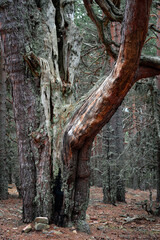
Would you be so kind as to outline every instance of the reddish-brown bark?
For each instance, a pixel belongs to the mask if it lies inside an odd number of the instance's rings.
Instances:
[[[89,170],[86,162],[89,160],[89,147],[92,143],[92,141],[95,136],[100,130],[110,119],[123,100],[125,96],[137,79],[137,71],[139,64],[141,52],[146,36],[148,28],[149,14],[150,7],[152,0],[146,0],[140,1],[136,0],[132,1],[128,0],[126,4],[125,17],[121,43],[118,58],[114,68],[111,73],[95,92],[93,92],[86,100],[83,104],[75,113],[66,127],[63,139],[62,154],[62,158],[64,165],[64,171],[67,175],[66,180],[68,187],[68,191],[65,196],[66,206],[68,206],[68,217],[72,220],[85,220],[84,214],[87,205],[81,207],[81,199],[76,198],[77,194],[83,192],[83,189],[86,189],[88,184],[87,180],[89,176]],[[83,201],[87,203],[88,195],[83,194]],[[73,200],[75,197],[77,206],[74,205]],[[84,166],[81,168],[81,172],[79,175],[79,166]],[[70,202],[66,201],[69,195]],[[78,182],[79,184],[74,185],[74,182]],[[83,176],[83,170],[85,173]]]

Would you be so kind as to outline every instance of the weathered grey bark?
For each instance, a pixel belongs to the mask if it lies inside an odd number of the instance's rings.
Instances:
[[[116,200],[121,202],[125,202],[125,186],[124,177],[121,171],[123,169],[124,161],[122,153],[124,149],[124,140],[123,131],[122,114],[122,107],[119,107],[117,111],[116,112],[115,116],[112,116],[116,118],[115,119],[113,122],[113,127],[115,130],[116,140],[115,138],[116,146],[117,164],[117,187],[116,196]]]
[[[105,125],[102,130],[103,134],[103,172],[102,176],[103,186],[103,202],[106,203],[115,204],[116,202],[117,180],[117,176],[116,171],[117,166],[116,161],[116,155],[115,136],[114,130],[112,127],[112,120],[114,117],[116,113],[115,113],[108,124]]]
[[[17,132],[22,186],[21,189],[23,200],[23,218],[24,222],[31,222],[35,216],[47,216],[51,222],[54,217],[54,207],[53,184],[54,179],[58,173],[58,169],[60,166],[59,156],[60,137],[63,127],[63,116],[61,116],[71,104],[74,99],[73,95],[74,91],[74,80],[75,70],[78,64],[80,55],[81,39],[75,26],[73,20],[73,16],[74,10],[72,1],[33,1],[16,1],[0,1],[0,17],[1,25],[0,29],[6,61],[6,70],[11,80],[13,93],[13,103]]]
[[[4,69],[4,55],[2,45],[0,45],[0,199],[7,199],[8,197],[8,178],[7,174],[6,155],[5,147],[6,131],[6,108],[5,104],[6,98],[6,75]],[[1,40],[0,38],[0,42],[1,44]]]

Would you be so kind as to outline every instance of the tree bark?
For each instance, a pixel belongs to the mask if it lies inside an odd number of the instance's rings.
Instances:
[[[78,166],[81,161],[81,152],[86,153],[83,155],[87,155],[89,146],[90,146],[95,136],[100,130],[110,119],[118,107],[129,90],[133,85],[137,79],[137,71],[139,64],[141,51],[146,37],[148,26],[149,12],[150,6],[152,1],[145,1],[147,0],[140,1],[137,0],[133,1],[127,1],[126,6],[122,37],[120,49],[117,61],[113,70],[109,76],[101,83],[99,88],[92,92],[79,108],[75,112],[71,118],[64,131],[62,149],[62,159],[64,166],[64,172],[67,176],[65,181],[68,186],[68,191],[65,192],[64,201],[64,209],[69,208],[65,213],[70,221],[74,221],[76,218],[75,224],[79,225],[79,221],[85,221],[85,214],[81,211],[85,212],[86,208],[74,211],[74,198],[78,193],[82,191],[79,187],[74,184],[78,175],[78,168],[76,171],[76,166]],[[88,168],[86,172],[84,167],[84,173],[88,173],[79,179],[83,181],[88,178],[89,173]],[[88,184],[84,184],[83,187],[86,188]],[[87,195],[84,201],[87,202]],[[86,160],[85,163],[87,165]]]
[[[0,199],[7,199],[8,197],[8,178],[7,174],[6,153],[5,147],[6,131],[6,108],[5,104],[6,98],[6,75],[4,69],[4,56],[2,43],[0,46]],[[1,42],[1,40],[0,38],[0,44]]]
[[[155,115],[157,130],[158,137],[157,146],[158,150],[157,155],[157,187],[157,202],[160,202],[160,116],[159,118],[160,114],[159,112],[160,110],[159,106],[158,108],[160,101],[160,94],[158,93],[157,92],[156,98],[153,99],[157,102],[154,102],[155,106],[155,112],[154,110]],[[158,31],[157,36],[158,34],[157,43],[157,55],[160,56],[160,34]],[[160,89],[160,74],[158,77],[157,75],[156,84],[157,90],[159,93]],[[157,22],[157,29],[159,29],[160,27],[160,10],[157,10],[157,17],[158,15]]]
[[[124,160],[122,155],[121,155],[124,149],[124,140],[123,133],[122,116],[122,107],[119,107],[115,114],[114,114],[113,118],[112,122],[113,121],[112,125],[114,130],[115,136],[115,145],[116,149],[115,153],[117,158],[116,163],[117,167],[115,168],[117,169],[116,173],[117,177],[116,175],[117,180],[116,184],[117,188],[116,193],[116,200],[121,202],[125,202],[125,187],[124,178],[123,174],[121,174],[122,167],[124,164]]]
[[[6,70],[11,81],[13,94],[13,103],[17,132],[22,186],[21,186],[23,201],[23,222],[32,222],[36,216],[44,216],[48,217],[50,221],[53,221],[55,212],[54,205],[53,187],[60,165],[59,157],[60,157],[59,149],[61,132],[63,127],[63,119],[60,114],[64,113],[74,100],[74,80],[75,70],[78,64],[80,56],[81,40],[73,21],[73,14],[74,10],[72,1],[53,1],[49,0],[45,1],[13,1],[0,1],[0,29],[6,62]]]
[[[19,156],[20,161],[21,191],[23,199],[23,222],[30,222],[37,216],[46,216],[51,220],[52,208],[51,179],[52,171],[50,145],[51,145],[45,124],[44,113],[43,108],[40,102],[40,88],[39,90],[40,81],[39,77],[33,76],[30,70],[27,66],[24,60],[25,56],[33,49],[36,53],[42,49],[42,41],[36,38],[39,33],[40,36],[39,22],[38,17],[40,17],[36,4],[32,1],[28,2],[24,1],[19,1],[15,3],[14,1],[7,1],[3,4],[1,1],[0,11],[1,33],[4,49],[6,68],[9,78],[11,79],[13,96],[13,105],[17,131]],[[31,26],[30,18],[33,21]]]

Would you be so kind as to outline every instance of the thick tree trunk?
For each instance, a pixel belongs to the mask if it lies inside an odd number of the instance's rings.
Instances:
[[[2,44],[0,47],[0,199],[7,199],[8,195],[8,178],[7,173],[6,154],[5,147],[6,129],[6,108],[5,104],[6,98],[6,75],[4,69],[4,54],[2,48]],[[1,39],[0,42],[1,44]]]
[[[22,1],[5,1],[0,2],[0,20],[1,24],[0,28],[6,62],[6,70],[11,80],[13,93],[13,103],[17,132],[22,186],[21,186],[23,201],[23,218],[24,222],[31,222],[35,216],[47,216],[51,222],[53,220],[55,211],[54,206],[53,185],[61,165],[59,160],[60,156],[59,150],[61,133],[63,128],[63,116],[61,116],[72,103],[74,100],[74,80],[75,70],[78,64],[80,56],[81,40],[73,21],[73,15],[74,9],[72,1],[53,1],[49,0],[45,1]]]
[[[6,69],[11,80],[13,95],[13,103],[17,132],[20,164],[21,184],[21,191],[23,199],[23,218],[24,222],[31,222],[35,216],[46,216],[51,220],[52,208],[51,177],[52,175],[51,152],[50,148],[51,144],[49,138],[45,121],[43,108],[40,102],[40,91],[39,86],[40,82],[40,78],[32,75],[30,69],[26,67],[26,64],[24,60],[26,54],[31,51],[40,51],[44,46],[42,47],[42,40],[36,39],[37,35],[45,36],[40,31],[39,25],[40,17],[36,4],[32,1],[28,2],[22,1],[15,2],[13,1],[9,1],[1,5],[0,19],[1,23],[1,34],[3,43],[6,62]],[[34,71],[38,70],[33,68],[31,64],[31,69]],[[43,31],[47,34],[45,27]],[[31,24],[30,19],[32,19],[32,26]]]
[[[24,28],[26,27],[24,23],[24,16],[26,16],[25,8],[24,3],[20,3],[22,8],[18,10],[16,4],[12,3],[5,7],[5,12],[1,13],[1,17],[2,27],[1,31],[3,39],[3,43],[5,51],[6,61],[6,68],[12,83],[13,93],[13,102],[17,131],[18,139],[19,155],[21,163],[22,194],[23,198],[23,218],[25,222],[29,222],[35,217],[36,211],[35,207],[36,185],[35,166],[35,162],[34,155],[32,150],[33,142],[30,135],[32,130],[33,129],[37,128],[36,124],[35,109],[35,101],[34,94],[32,91],[32,84],[31,80],[29,76],[25,76],[25,67],[22,54],[20,57],[19,51],[24,52]],[[17,24],[17,18],[18,18],[19,29],[18,31]],[[9,24],[5,23],[6,20]],[[15,18],[15,13],[17,17]]]
[[[146,37],[148,26],[149,12],[151,1],[137,1],[139,0],[132,1],[128,0],[126,5],[124,26],[123,28],[122,41],[117,62],[113,70],[106,80],[100,84],[100,87],[89,95],[78,110],[77,109],[66,127],[63,138],[62,153],[62,159],[64,166],[63,170],[66,175],[65,183],[69,186],[68,191],[65,192],[64,197],[64,211],[68,218],[68,221],[74,221],[78,226],[81,220],[85,221],[85,208],[74,211],[74,200],[78,193],[82,191],[78,186],[74,184],[78,175],[78,168],[76,168],[82,160],[80,152],[84,152],[83,156],[87,155],[89,146],[90,146],[94,137],[100,130],[110,119],[120,104],[127,93],[139,76],[139,71],[138,67],[141,51]],[[84,172],[84,176],[81,177],[81,181],[87,179],[89,172],[87,168],[82,168]],[[83,200],[85,205],[87,201],[87,197]],[[79,199],[75,199],[79,202],[75,204],[80,205]],[[86,189],[87,184],[84,184],[84,188]],[[65,211],[67,205],[68,211]],[[87,143],[88,147],[84,148]],[[87,165],[86,160],[84,165]]]
[[[160,108],[158,108],[157,104],[158,103],[159,105],[160,101],[160,97],[158,93],[157,101],[158,102],[154,104],[157,106],[157,108],[155,110],[157,111],[157,115],[158,115],[156,118],[157,125],[158,141],[157,143],[158,147],[157,161],[158,165],[157,170],[157,201],[160,202],[160,119],[158,117],[160,114],[158,110],[160,110]],[[158,36],[157,41],[157,55],[160,56],[160,33],[157,33]],[[160,10],[158,10],[157,15],[158,15],[157,22],[157,29],[159,29],[160,27]],[[156,87],[157,85],[157,90],[160,91],[160,75],[158,77],[157,75]]]

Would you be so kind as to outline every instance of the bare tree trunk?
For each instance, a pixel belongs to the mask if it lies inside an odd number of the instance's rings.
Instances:
[[[103,172],[102,176],[103,184],[103,201],[104,203],[115,204],[116,202],[117,182],[117,167],[116,160],[117,154],[116,156],[115,133],[113,127],[112,129],[113,118],[115,121],[115,118],[116,112],[111,119],[109,123],[104,126],[102,132],[103,130]]]
[[[157,145],[158,145],[157,161],[158,165],[157,170],[157,201],[160,202],[160,119],[158,117],[160,114],[158,110],[159,109],[160,111],[160,108],[158,108],[157,103],[155,103],[157,107],[155,110],[157,111],[157,115],[158,115],[156,118],[157,125],[158,139]],[[157,33],[158,36],[157,41],[157,55],[160,56],[160,33]],[[158,15],[157,22],[157,29],[159,29],[160,27],[160,10],[158,10],[157,15]],[[157,76],[156,87],[157,85],[157,90],[160,91],[160,76]],[[160,102],[160,98],[159,93],[157,99],[158,105]]]
[[[4,56],[2,48],[2,44],[0,47],[0,199],[7,199],[8,197],[8,184],[7,173],[6,154],[5,147],[6,129],[6,108],[5,104],[6,98],[6,75],[4,69]],[[0,42],[1,44],[1,39]]]
[[[148,25],[149,9],[152,1],[127,1],[125,15],[125,19],[122,38],[122,41],[117,62],[113,70],[104,82],[100,84],[100,87],[89,95],[78,110],[77,109],[67,125],[63,135],[62,156],[64,174],[66,175],[65,182],[68,187],[68,191],[65,191],[64,196],[64,211],[69,221],[73,221],[78,227],[83,220],[83,226],[86,226],[85,221],[85,208],[74,211],[74,200],[78,193],[82,191],[78,186],[74,184],[79,174],[79,169],[75,166],[79,166],[79,162],[83,162],[81,159],[81,154],[83,151],[83,156],[87,156],[89,146],[90,146],[95,136],[100,130],[110,119],[122,101],[124,97],[137,79],[142,74],[137,72],[143,70],[138,68],[141,50],[143,46],[146,37]],[[88,168],[81,168],[84,172],[84,176],[81,176],[81,182],[89,177],[89,173]],[[84,205],[87,203],[88,195],[86,195],[86,199],[83,199]],[[79,205],[81,201],[76,198],[76,204]],[[84,184],[84,190],[89,184]],[[84,163],[87,165],[87,157]],[[132,9],[132,14],[130,13],[130,9]],[[88,145],[87,149],[84,147]],[[81,231],[83,228],[81,224]]]
[[[11,80],[13,95],[13,103],[17,132],[22,186],[21,186],[23,201],[23,218],[24,222],[31,222],[37,216],[47,216],[51,222],[53,220],[55,211],[54,206],[53,185],[60,167],[60,145],[64,119],[61,115],[65,114],[67,108],[71,108],[74,100],[74,80],[75,70],[78,64],[80,56],[81,40],[73,21],[74,6],[72,1],[53,1],[49,0],[45,1],[22,1],[9,1],[0,3],[0,20],[2,24],[0,28],[6,61],[6,70]]]
[[[117,183],[116,200],[121,202],[125,202],[125,188],[124,177],[121,170],[123,169],[124,164],[124,160],[122,154],[122,153],[124,149],[124,139],[123,132],[122,115],[122,107],[119,107],[117,111],[116,112],[115,116],[115,120],[113,123],[113,125],[115,130],[116,140],[115,138],[116,143],[116,147],[117,163]]]
[[[33,73],[31,73],[24,60],[29,52],[33,50],[38,51],[42,49],[41,41],[36,39],[36,35],[40,35],[39,23],[40,19],[38,19],[39,15],[37,7],[34,1],[26,2],[19,1],[17,2],[11,1],[1,6],[0,19],[2,24],[1,27],[1,34],[3,43],[6,62],[6,69],[12,84],[14,113],[15,117],[17,132],[20,164],[21,184],[21,191],[23,199],[23,218],[24,222],[31,222],[35,216],[46,216],[51,220],[52,208],[51,179],[52,173],[51,154],[50,147],[51,145],[45,124],[44,113],[43,108],[40,102],[40,79],[36,71],[38,71],[34,65],[32,67],[32,58],[29,63]]]

